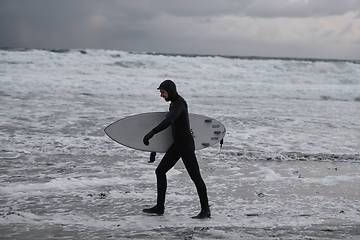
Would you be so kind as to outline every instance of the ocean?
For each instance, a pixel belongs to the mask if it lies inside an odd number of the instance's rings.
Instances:
[[[360,236],[360,82],[360,61],[195,55],[126,52],[111,50],[78,49],[68,50],[33,49],[4,49],[0,50],[0,188],[0,239],[263,239],[325,239],[329,238],[356,239]],[[155,168],[163,155],[159,154],[154,164],[148,164],[149,154],[117,144],[106,136],[103,129],[111,123],[126,116],[147,112],[167,111],[169,105],[160,97],[157,88],[164,79],[172,79],[177,85],[179,93],[188,101],[189,112],[210,116],[222,122],[227,131],[222,148],[218,145],[196,152],[204,180],[207,184],[213,217],[205,221],[190,219],[200,211],[195,187],[180,161],[168,174],[168,190],[165,215],[160,217],[148,216],[142,213],[142,208],[155,204],[156,194]]]

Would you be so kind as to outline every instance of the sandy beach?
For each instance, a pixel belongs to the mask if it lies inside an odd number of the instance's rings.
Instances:
[[[142,207],[153,205],[155,198],[155,164],[148,164],[145,158],[129,158],[125,159],[96,157],[78,157],[62,155],[46,156],[32,156],[26,164],[23,157],[2,159],[1,164],[1,217],[0,221],[1,239],[241,239],[358,239],[360,235],[360,208],[359,204],[360,172],[360,163],[344,162],[243,160],[238,155],[226,160],[222,154],[215,157],[199,156],[202,172],[208,187],[212,213],[212,218],[205,221],[190,219],[200,209],[195,189],[182,164],[178,163],[168,174],[169,185],[165,212],[164,216],[149,216],[141,212]]]

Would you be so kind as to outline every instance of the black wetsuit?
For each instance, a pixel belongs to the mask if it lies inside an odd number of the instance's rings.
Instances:
[[[166,90],[169,96],[165,101],[171,101],[169,112],[164,120],[151,131],[154,135],[172,125],[172,130],[174,142],[167,151],[156,170],[158,195],[157,198],[157,206],[164,206],[167,183],[166,174],[177,162],[181,157],[186,169],[196,186],[200,201],[202,210],[206,210],[209,209],[206,185],[205,184],[201,176],[198,163],[195,154],[195,145],[190,128],[187,103],[177,92],[175,84],[171,80],[166,80],[160,85],[159,89],[163,89]]]

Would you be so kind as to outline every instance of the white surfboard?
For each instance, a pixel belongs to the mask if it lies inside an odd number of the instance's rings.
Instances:
[[[103,130],[113,140],[125,146],[139,150],[153,152],[166,152],[173,142],[171,127],[168,128],[154,135],[154,137],[150,139],[148,146],[144,145],[143,140],[144,136],[151,130],[159,124],[162,120],[166,118],[166,112],[154,112],[150,113],[144,113],[123,118],[111,124]],[[202,149],[213,145],[219,142],[225,136],[226,130],[223,124],[212,118],[206,116],[189,113],[190,126],[193,136],[196,150]]]

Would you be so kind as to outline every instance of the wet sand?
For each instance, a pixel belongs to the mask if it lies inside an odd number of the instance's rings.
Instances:
[[[112,157],[93,157],[64,155],[39,156],[25,155],[15,158],[6,158],[1,160],[1,202],[0,239],[360,239],[360,233],[360,163],[345,162],[244,160],[237,156],[219,156],[215,158],[199,156],[203,177],[207,185],[213,218],[206,220],[196,220],[189,218],[199,212],[199,204],[195,188],[180,162],[168,174],[168,190],[165,215],[161,216],[149,216],[141,212],[143,207],[153,205],[156,197],[155,191],[156,187],[154,170],[158,162],[149,165],[146,158],[135,158],[119,159]]]

